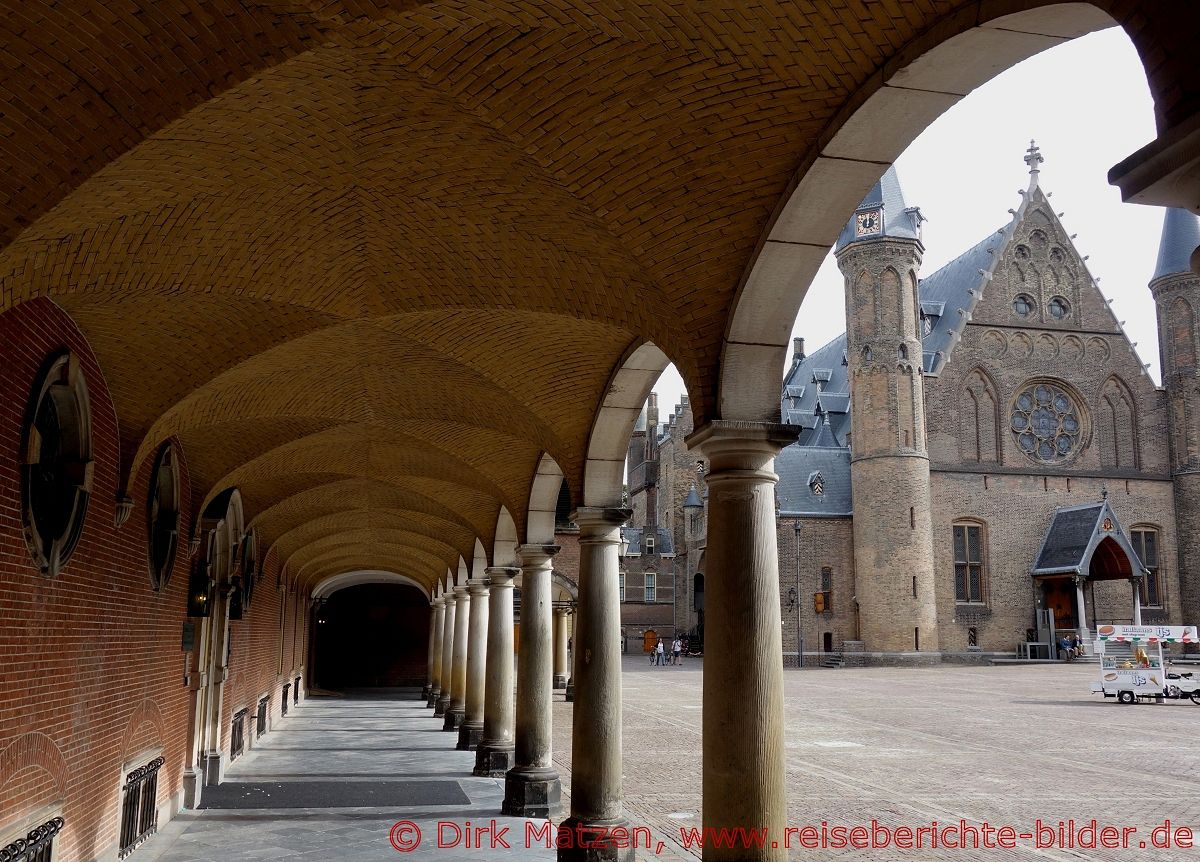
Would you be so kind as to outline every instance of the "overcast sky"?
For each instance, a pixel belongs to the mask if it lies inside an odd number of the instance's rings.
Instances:
[[[1078,39],[1024,61],[973,92],[929,127],[895,163],[908,205],[920,207],[925,217],[923,274],[929,274],[1011,220],[1007,209],[1020,205],[1018,190],[1028,187],[1028,168],[1022,160],[1032,137],[1045,157],[1039,183],[1061,216],[1068,233],[1078,235],[1074,243],[1109,299],[1155,381],[1160,380],[1154,306],[1147,285],[1155,264],[1163,210],[1122,203],[1117,189],[1107,183],[1107,170],[1155,137],[1153,106],[1142,67],[1130,40],[1119,27]],[[809,353],[846,329],[842,278],[830,253],[806,295],[792,334],[805,337]],[[682,381],[672,365],[657,384],[661,416],[673,409],[683,391]]]

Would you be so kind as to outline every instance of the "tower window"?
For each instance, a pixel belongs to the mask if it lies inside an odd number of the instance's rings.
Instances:
[[[644,539],[644,552],[648,555],[653,555],[655,552],[655,536],[647,534]]]
[[[1057,320],[1063,320],[1068,316],[1070,308],[1067,300],[1060,296],[1056,296],[1051,299],[1048,305],[1048,309],[1052,317]]]
[[[1035,310],[1034,300],[1027,294],[1020,294],[1014,299],[1013,306],[1014,310],[1017,315],[1023,318],[1029,317]]]
[[[25,538],[34,561],[43,574],[54,576],[65,566],[81,535],[91,490],[93,469],[91,454],[90,420],[86,385],[76,357],[70,351],[63,351],[50,358],[41,370],[28,407],[22,449],[22,500]]]

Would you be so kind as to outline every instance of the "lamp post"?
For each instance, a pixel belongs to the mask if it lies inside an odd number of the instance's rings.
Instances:
[[[801,523],[798,519],[794,524],[795,546],[795,576],[796,580],[794,588],[788,594],[795,597],[794,601],[798,642],[798,668],[804,668],[804,638],[802,626],[802,605],[799,599],[802,594],[801,587],[801,560],[800,556],[801,528]]]

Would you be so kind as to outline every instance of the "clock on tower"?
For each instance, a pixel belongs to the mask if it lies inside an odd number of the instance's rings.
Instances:
[[[882,231],[882,209],[875,208],[870,210],[858,211],[855,215],[855,231],[856,237],[879,235]]]

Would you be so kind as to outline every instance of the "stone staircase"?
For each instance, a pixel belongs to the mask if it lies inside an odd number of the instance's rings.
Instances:
[[[845,661],[843,655],[839,651],[834,653],[825,653],[821,661],[821,667],[826,668],[845,668]]]

